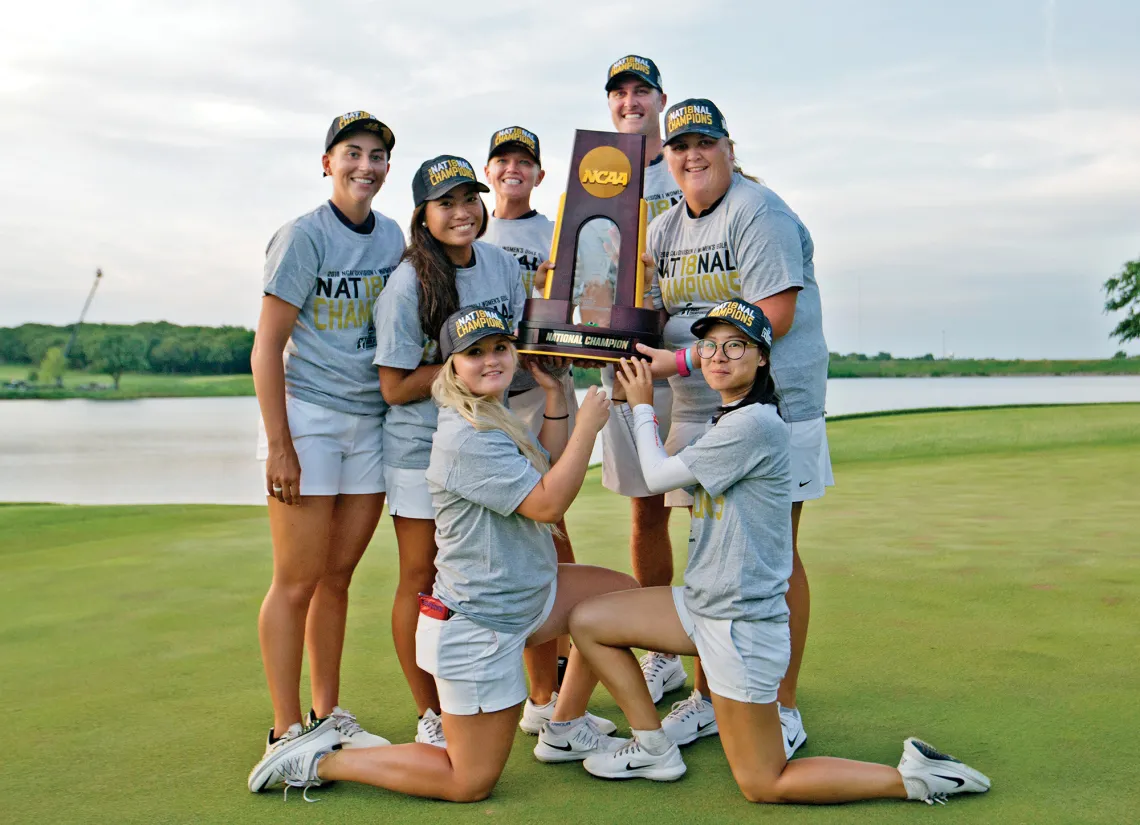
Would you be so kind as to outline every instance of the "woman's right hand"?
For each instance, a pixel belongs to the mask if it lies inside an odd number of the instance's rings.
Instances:
[[[639,359],[630,359],[622,358],[615,372],[615,383],[621,386],[624,391],[628,404],[632,408],[641,404],[653,405],[653,386],[650,366]]]
[[[266,487],[268,495],[287,505],[301,505],[300,486],[299,486],[301,470],[298,457],[291,441],[279,446],[271,445],[266,462]]]
[[[611,403],[607,398],[604,392],[595,386],[591,386],[581,402],[576,415],[575,424],[575,430],[585,428],[596,436],[603,428],[608,421]]]

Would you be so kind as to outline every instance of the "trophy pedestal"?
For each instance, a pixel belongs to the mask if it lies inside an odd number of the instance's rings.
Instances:
[[[532,298],[526,301],[517,346],[521,353],[554,355],[578,359],[615,362],[620,359],[639,356],[634,344],[639,343],[656,348],[661,348],[658,311],[637,307],[616,305],[610,308],[610,327],[568,323],[572,308],[567,300]]]

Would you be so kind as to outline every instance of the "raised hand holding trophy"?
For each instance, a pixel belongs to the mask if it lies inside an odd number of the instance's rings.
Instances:
[[[645,272],[641,258],[645,245],[647,206],[643,198],[645,136],[580,130],[576,132],[568,183],[560,205],[552,249],[553,268],[548,272],[543,298],[528,298],[520,325],[518,348],[521,353],[567,356],[574,359],[612,362],[638,354],[634,345],[639,342],[655,348],[661,345],[659,312],[642,306],[645,289]]]

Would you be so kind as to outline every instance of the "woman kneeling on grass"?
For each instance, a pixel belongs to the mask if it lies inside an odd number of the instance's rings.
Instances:
[[[699,656],[708,678],[716,723],[734,777],[747,799],[759,802],[832,803],[877,798],[894,798],[941,802],[952,793],[988,791],[991,782],[983,775],[913,737],[905,740],[899,768],[822,756],[787,762],[776,699],[791,654],[785,594],[792,564],[789,433],[777,410],[775,386],[770,374],[771,326],[760,307],[735,297],[716,306],[691,326],[706,381],[721,395],[721,406],[710,430],[671,458],[660,444],[652,406],[653,386],[648,364],[623,361],[616,376],[629,404],[619,410],[632,428],[644,477],[654,494],[684,487],[694,487],[692,534],[684,587],[657,587],[606,595],[577,606],[569,619],[574,644],[626,713],[635,737],[620,749],[588,756],[584,768],[598,777],[675,780],[687,770],[678,748],[661,729],[645,680],[630,647]]]
[[[603,568],[558,563],[550,527],[561,519],[582,485],[594,440],[608,419],[609,401],[592,387],[579,409],[573,435],[568,438],[566,399],[559,380],[536,364],[530,370],[548,398],[537,445],[522,422],[501,403],[517,367],[509,321],[491,308],[465,307],[447,318],[439,338],[445,361],[431,389],[440,410],[427,475],[436,517],[438,547],[433,596],[422,595],[416,642],[418,666],[434,676],[441,703],[446,749],[422,743],[342,751],[334,728],[323,724],[275,755],[263,787],[279,784],[307,788],[328,780],[357,781],[412,795],[458,801],[477,801],[488,797],[506,762],[527,691],[522,650],[567,634],[570,610],[585,598],[638,586],[630,576]],[[623,746],[627,741],[606,735],[615,726],[586,713],[586,703],[597,681],[578,653],[573,651],[552,722],[545,725],[535,755],[544,761],[572,761]]]

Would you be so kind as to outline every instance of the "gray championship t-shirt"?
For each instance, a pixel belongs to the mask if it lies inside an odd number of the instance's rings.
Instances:
[[[355,233],[340,221],[327,203],[283,226],[275,233],[267,249],[262,290],[300,309],[284,354],[286,392],[297,398],[332,410],[359,415],[382,415],[387,408],[379,389],[377,372],[373,364],[376,336],[373,318],[373,306],[404,251],[404,237],[394,221],[374,211],[375,225],[369,234]]]
[[[411,370],[419,366],[441,363],[438,342],[438,329],[428,333],[420,327],[416,272],[406,260],[395,269],[375,306],[376,348],[374,361],[375,365]],[[493,307],[505,316],[512,327],[516,327],[521,316],[525,297],[516,259],[497,247],[477,240],[474,245],[475,265],[457,270],[456,282],[460,306]],[[429,462],[432,435],[436,428],[437,407],[430,397],[412,403],[392,406],[388,411],[384,424],[383,445],[384,465],[405,469],[425,469]]]
[[[519,633],[529,628],[541,615],[559,568],[550,530],[514,511],[540,482],[542,476],[502,430],[479,431],[453,409],[441,410],[426,477],[436,515],[437,571],[433,594],[449,608],[496,632]]]
[[[688,562],[684,576],[686,606],[694,613],[708,618],[742,620],[787,620],[788,610],[784,597],[792,568],[791,505],[791,481],[788,428],[772,405],[753,404],[724,414],[703,436],[677,454],[700,484],[691,489],[694,496]]]
[[[790,422],[818,419],[824,412],[829,351],[823,335],[820,296],[814,273],[814,248],[810,233],[793,211],[771,190],[736,173],[722,202],[709,214],[692,219],[683,203],[654,221],[648,233],[647,248],[658,265],[651,289],[655,307],[665,309],[670,316],[664,329],[665,347],[678,350],[694,343],[689,327],[719,302],[735,296],[754,303],[788,289],[798,289],[793,325],[786,335],[775,340],[772,351],[773,372],[785,418]],[[669,379],[674,393],[673,421],[707,421],[720,403],[718,394],[709,388],[699,370],[689,377]]]
[[[536,291],[534,285],[535,275],[540,264],[549,259],[554,229],[554,223],[537,211],[527,217],[507,220],[491,216],[482,240],[499,247],[517,259],[521,278],[526,297],[541,297],[541,291]],[[537,382],[527,370],[518,369],[511,385],[511,393],[517,393],[537,387]],[[516,319],[516,323],[521,320],[521,316]]]

